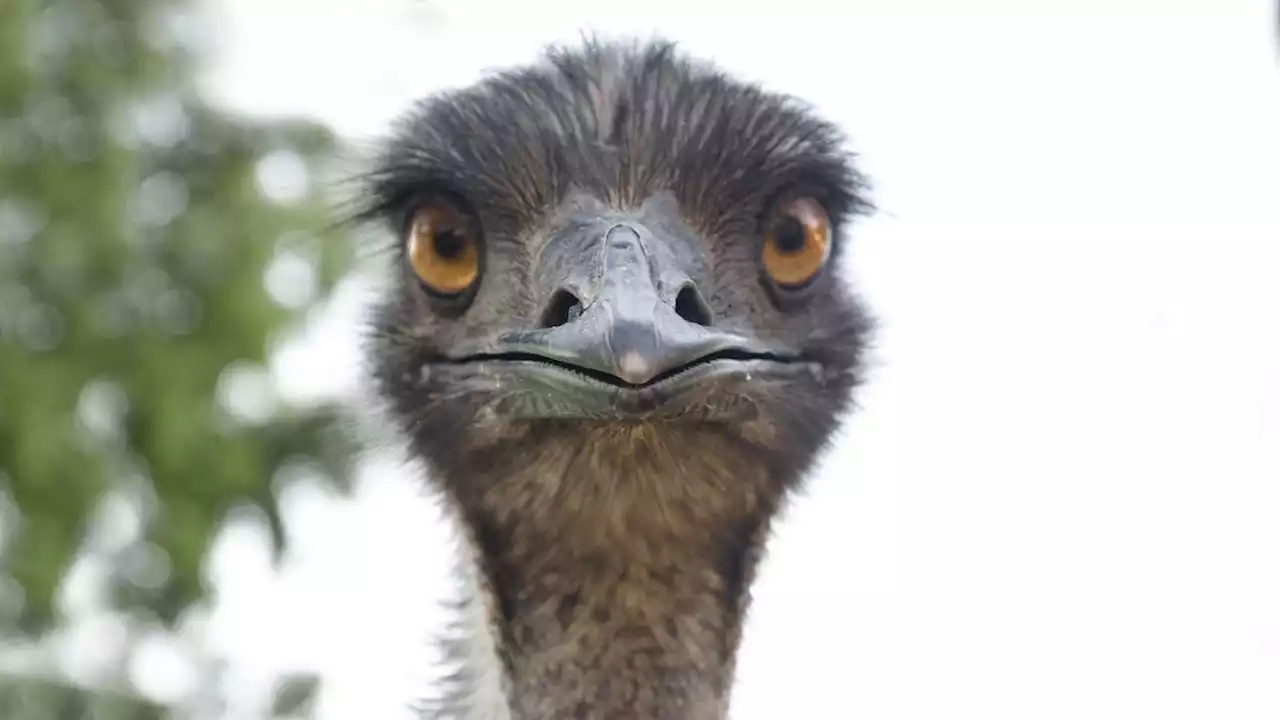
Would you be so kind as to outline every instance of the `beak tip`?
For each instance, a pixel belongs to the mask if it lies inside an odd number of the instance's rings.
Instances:
[[[655,375],[653,365],[640,354],[634,351],[623,353],[617,364],[617,370],[619,377],[632,384],[642,384],[651,379]]]

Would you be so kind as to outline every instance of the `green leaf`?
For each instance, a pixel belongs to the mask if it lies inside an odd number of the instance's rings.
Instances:
[[[278,681],[276,687],[272,713],[273,717],[306,717],[310,715],[319,689],[319,679],[314,676],[289,676]]]

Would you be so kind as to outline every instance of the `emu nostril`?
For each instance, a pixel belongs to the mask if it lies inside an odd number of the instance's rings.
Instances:
[[[540,324],[540,328],[551,328],[563,325],[575,320],[581,315],[583,308],[580,300],[571,292],[562,289],[555,292],[548,306],[544,312]]]
[[[693,286],[687,284],[681,289],[676,298],[675,307],[676,313],[686,321],[695,324],[710,327],[713,321],[711,310],[701,295]]]

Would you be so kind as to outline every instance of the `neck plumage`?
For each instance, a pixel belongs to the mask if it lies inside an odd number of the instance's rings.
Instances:
[[[721,435],[709,432],[694,442],[698,428],[685,428],[679,442],[665,430],[639,425],[629,427],[603,426],[544,444],[510,468],[489,457],[498,475],[448,483],[474,553],[463,574],[470,584],[463,639],[452,654],[459,667],[448,717],[536,720],[555,718],[679,719],[718,720],[727,717],[729,693],[750,584],[768,524],[782,491],[762,459]]]

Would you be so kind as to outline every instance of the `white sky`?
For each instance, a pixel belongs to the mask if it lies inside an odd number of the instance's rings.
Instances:
[[[849,268],[884,322],[878,366],[858,414],[811,488],[782,522],[761,578],[742,656],[733,714],[739,720],[785,716],[883,718],[1136,718],[1270,720],[1280,716],[1280,272],[1280,98],[1273,2],[1239,0],[932,3],[918,0],[775,4],[542,2],[211,0],[221,20],[210,95],[247,113],[313,114],[353,138],[369,137],[420,94],[475,78],[482,68],[530,59],[539,46],[592,27],[613,33],[661,32],[753,79],[811,99],[852,133],[885,213],[855,230]],[[320,718],[398,718],[429,670],[427,638],[443,619],[433,604],[449,589],[447,532],[405,468],[370,469],[354,503],[339,502],[301,484],[288,500],[297,547],[284,579],[273,579],[251,531],[227,534],[213,571],[227,597],[213,632],[247,674],[293,665],[319,668],[327,677]],[[277,370],[294,393],[348,387],[355,375],[354,311],[368,289],[351,283],[305,345],[282,359]]]

